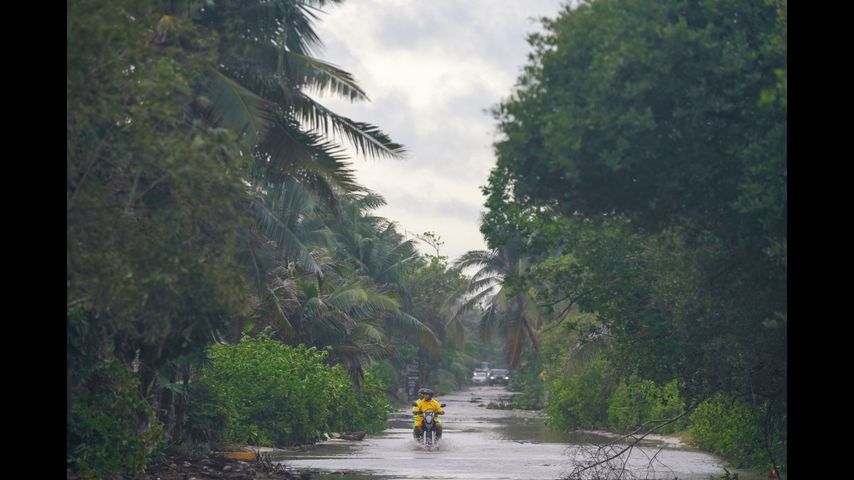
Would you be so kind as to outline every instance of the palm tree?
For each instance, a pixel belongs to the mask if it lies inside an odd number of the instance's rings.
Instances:
[[[396,352],[395,345],[387,338],[387,332],[403,330],[417,332],[421,340],[433,348],[438,348],[440,341],[430,328],[404,311],[398,301],[392,296],[379,290],[370,280],[359,277],[329,257],[321,266],[325,275],[305,274],[294,276],[283,268],[279,268],[268,282],[275,304],[275,317],[266,323],[276,327],[283,339],[330,349],[330,362],[341,364],[347,369],[356,385],[361,384],[364,368],[374,360],[391,356]]]
[[[393,142],[377,127],[336,114],[307,95],[307,91],[340,95],[352,101],[368,100],[367,96],[348,72],[314,57],[312,52],[322,45],[312,25],[320,8],[334,2],[325,0],[255,0],[251,1],[218,1],[200,6],[192,15],[198,26],[219,32],[219,60],[209,76],[207,111],[225,127],[242,132],[247,145],[256,149],[255,166],[275,178],[304,175],[311,171],[312,182],[331,181],[332,185],[352,184],[352,174],[341,175],[340,164],[344,159],[337,147],[326,140],[332,134],[345,138],[362,154],[368,156],[400,157],[404,152],[403,146]]]
[[[419,256],[412,240],[406,240],[397,230],[396,224],[382,217],[372,215],[370,211],[386,204],[385,200],[374,192],[348,194],[342,201],[342,213],[331,226],[336,235],[339,258],[352,265],[357,274],[368,278],[384,288],[399,294],[403,294],[400,282],[403,269]]]
[[[479,306],[484,308],[480,323],[482,336],[487,337],[497,330],[506,335],[506,349],[508,366],[513,369],[520,364],[525,338],[529,339],[535,354],[539,355],[539,341],[535,330],[540,322],[540,315],[536,303],[527,289],[510,284],[509,279],[515,278],[523,271],[526,261],[520,254],[521,250],[518,240],[513,240],[491,251],[468,251],[454,263],[457,268],[479,267],[461,294],[468,297],[458,308],[452,319],[459,319],[463,313],[470,311]]]
[[[247,263],[267,307],[275,307],[269,292],[274,287],[263,283],[279,260],[286,265],[292,262],[303,272],[322,276],[323,272],[313,255],[330,248],[329,230],[320,224],[319,210],[323,207],[334,216],[340,214],[341,198],[364,190],[356,181],[342,148],[328,140],[332,136],[344,138],[364,156],[402,157],[405,149],[392,141],[377,127],[338,115],[310,97],[307,92],[338,95],[353,101],[364,101],[369,99],[350,73],[314,57],[314,52],[321,44],[312,24],[321,8],[339,1],[315,0],[218,0],[213,2],[191,3],[186,14],[197,28],[216,32],[218,57],[215,66],[210,68],[206,87],[194,105],[196,111],[210,122],[239,132],[251,164],[245,179],[251,195],[251,210],[260,227],[244,234],[249,249]]]
[[[312,248],[324,247],[330,250],[334,247],[332,231],[323,222],[317,211],[316,201],[306,187],[292,179],[280,183],[268,184],[263,188],[259,185],[254,187],[252,207],[259,222],[259,231],[278,248],[280,262],[286,265],[293,263],[304,271],[313,274],[322,274],[320,266],[311,253]]]

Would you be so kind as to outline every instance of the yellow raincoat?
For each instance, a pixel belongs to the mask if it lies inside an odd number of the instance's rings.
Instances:
[[[415,416],[415,427],[422,427],[424,419],[421,413],[424,412],[438,412],[440,415],[445,413],[438,402],[434,399],[427,401],[420,399],[416,402],[416,407],[413,407],[412,411]],[[441,423],[437,417],[434,417],[434,421],[438,424]]]

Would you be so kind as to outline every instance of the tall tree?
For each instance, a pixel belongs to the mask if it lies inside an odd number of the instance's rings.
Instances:
[[[316,0],[277,0],[244,2],[224,1],[196,5],[186,15],[198,28],[209,29],[219,34],[217,66],[209,71],[208,89],[199,102],[213,118],[230,128],[243,132],[248,146],[257,147],[255,171],[274,179],[294,177],[328,195],[331,187],[352,190],[355,186],[351,172],[341,165],[345,157],[328,138],[333,134],[347,139],[360,153],[371,156],[400,157],[404,152],[403,146],[393,142],[377,127],[336,114],[309,96],[308,92],[336,94],[355,102],[369,99],[348,72],[318,59],[312,54],[322,44],[313,27],[319,9],[338,1]]]
[[[567,9],[558,19],[546,22],[547,35],[533,35],[534,61],[525,70],[516,93],[494,110],[504,136],[496,145],[498,160],[487,187],[491,210],[485,218],[484,231],[499,238],[516,219],[570,216],[600,220],[616,213],[626,216],[630,228],[644,234],[670,233],[699,259],[692,264],[705,281],[702,287],[711,302],[693,314],[720,328],[715,338],[734,334],[742,345],[725,357],[745,356],[751,365],[737,383],[739,389],[759,388],[766,395],[778,395],[785,390],[785,362],[786,284],[786,201],[785,2],[659,2],[602,0]]]
[[[556,19],[543,22],[547,32],[530,36],[534,50],[513,94],[493,110],[503,136],[495,145],[497,162],[485,189],[488,197],[482,230],[493,248],[520,234],[529,253],[543,253],[541,227],[568,217],[638,236],[616,251],[607,236],[581,252],[573,223],[544,248],[559,248],[586,261],[587,308],[595,310],[616,337],[615,347],[630,359],[647,359],[645,376],[675,375],[699,398],[714,392],[751,396],[759,406],[786,405],[787,385],[787,119],[786,0],[770,0],[761,2],[672,0],[662,2],[597,0],[566,7]],[[785,426],[785,406],[773,415]],[[621,261],[599,255],[603,250],[615,253]]]
[[[67,22],[67,325],[68,461],[77,468],[100,469],[102,475],[119,468],[141,469],[158,441],[159,416],[174,427],[171,395],[159,387],[175,382],[183,360],[205,349],[244,309],[248,286],[239,262],[240,234],[247,226],[245,208],[249,201],[243,180],[247,163],[232,133],[195,120],[188,107],[194,102],[195,88],[203,84],[214,46],[209,37],[198,35],[191,29],[175,27],[184,44],[155,45],[150,28],[160,17],[139,2],[92,2],[83,0],[68,3]],[[118,450],[103,454],[115,444]]]
[[[462,269],[473,267],[478,268],[463,292],[465,299],[454,315],[458,317],[478,306],[485,305],[481,321],[481,330],[486,337],[497,328],[505,335],[507,361],[510,368],[517,367],[522,357],[523,348],[526,337],[530,342],[535,354],[539,354],[539,343],[537,331],[540,321],[540,313],[528,287],[519,280],[527,264],[518,239],[514,239],[490,252],[486,251],[468,251],[455,262],[455,267]]]
[[[301,275],[321,275],[323,238],[332,239],[316,216],[317,202],[334,213],[343,194],[360,191],[340,147],[329,140],[334,134],[347,140],[363,155],[400,157],[404,150],[376,127],[336,114],[308,96],[309,91],[342,95],[355,101],[368,99],[349,73],[313,57],[313,49],[321,44],[311,24],[327,1],[107,2],[80,1],[69,3],[67,17],[67,263],[69,424],[84,425],[79,409],[72,413],[72,402],[83,406],[104,379],[88,373],[99,371],[98,362],[119,361],[138,375],[142,397],[152,406],[173,401],[159,388],[181,393],[174,383],[190,357],[212,342],[238,336],[252,305],[248,288],[253,285],[271,310],[277,310],[271,284],[263,285],[278,266],[292,267]],[[134,428],[145,428],[152,415],[142,411],[117,413],[136,417]],[[77,431],[69,433],[69,451],[81,438],[71,438]]]

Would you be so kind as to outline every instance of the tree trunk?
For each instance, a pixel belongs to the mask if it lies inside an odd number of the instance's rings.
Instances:
[[[539,357],[539,343],[535,333],[528,320],[526,316],[524,315],[523,300],[521,296],[517,296],[516,300],[517,306],[521,320],[526,331],[532,343],[533,348],[536,356]]]

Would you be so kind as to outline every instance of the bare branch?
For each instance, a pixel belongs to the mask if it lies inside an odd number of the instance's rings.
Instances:
[[[692,412],[700,402],[695,401],[681,413],[671,418],[647,421],[631,432],[602,445],[596,446],[594,451],[589,452],[590,460],[583,462],[575,467],[566,478],[566,480],[583,480],[587,479],[604,480],[617,480],[625,478],[636,478],[635,473],[629,471],[626,467],[633,450],[644,438],[663,427],[677,421]],[[656,460],[660,451],[648,458],[647,471],[654,471],[653,464]],[[623,446],[622,442],[629,440],[627,444]]]

